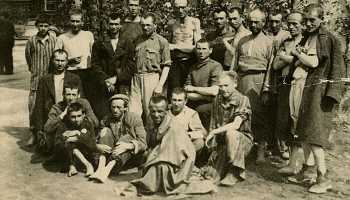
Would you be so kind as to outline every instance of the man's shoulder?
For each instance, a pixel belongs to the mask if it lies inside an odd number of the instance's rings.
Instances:
[[[65,73],[65,78],[70,79],[80,80],[80,77],[77,75],[71,72],[67,71]]]
[[[168,44],[168,40],[162,36],[157,33],[154,35],[157,39],[158,39],[161,44]]]
[[[78,98],[76,102],[77,102],[84,106],[85,108],[90,106],[90,104],[88,100],[84,98]]]
[[[187,115],[193,116],[194,115],[199,113],[195,110],[187,106],[186,105],[183,109],[183,112]]]
[[[132,112],[127,112],[124,119],[126,123],[129,123],[129,125],[133,125],[133,123],[137,122],[142,121],[141,117],[138,115]]]
[[[212,59],[209,59],[208,64],[207,62],[207,66],[208,66],[213,69],[220,68],[222,68],[221,62],[220,64],[219,62]]]

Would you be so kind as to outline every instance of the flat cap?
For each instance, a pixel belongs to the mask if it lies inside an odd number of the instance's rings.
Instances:
[[[120,99],[128,103],[129,101],[129,97],[127,95],[121,94],[116,94],[112,96],[109,100],[110,103],[111,101],[116,99]]]

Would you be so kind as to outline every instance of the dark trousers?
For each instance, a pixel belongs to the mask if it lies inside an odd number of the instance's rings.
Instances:
[[[0,48],[0,74],[13,74],[13,58],[12,47],[9,47],[5,48]]]

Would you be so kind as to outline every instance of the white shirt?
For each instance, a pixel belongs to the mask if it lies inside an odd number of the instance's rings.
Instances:
[[[63,89],[65,73],[61,73],[63,74],[54,75],[54,80],[55,96],[55,103],[57,103],[63,100]]]
[[[57,45],[56,49],[63,49],[67,51],[68,55],[68,59],[79,57],[81,58],[81,62],[78,64],[68,66],[68,70],[86,69],[90,67],[91,55],[92,50],[92,46],[94,42],[94,38],[93,34],[89,31],[82,31],[82,30],[77,34],[75,35],[70,32],[65,33],[59,36],[58,38]]]
[[[117,46],[118,42],[119,39],[117,38],[115,39],[111,39],[111,43],[114,51],[115,51]]]

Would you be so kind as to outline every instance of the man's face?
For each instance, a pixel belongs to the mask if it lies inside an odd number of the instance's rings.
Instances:
[[[320,25],[321,27],[322,19],[318,17],[318,13],[317,10],[312,10],[308,12],[307,12],[304,17],[304,22],[306,29],[307,32],[312,33],[319,29]]]
[[[63,53],[62,54],[60,53],[55,53],[54,55],[53,62],[54,68],[56,73],[59,74],[65,71],[68,61],[67,59],[67,55]]]
[[[275,15],[270,15],[269,18],[269,25],[272,32],[272,33],[276,34],[280,31],[282,24],[282,16],[281,14],[277,14]]]
[[[214,17],[215,25],[217,29],[223,29],[225,26],[227,22],[227,17],[225,12],[224,11],[220,11],[222,12],[214,13]]]
[[[121,19],[119,18],[115,19],[116,20],[109,19],[109,31],[111,34],[115,34],[119,33],[120,30],[122,26],[121,25]]]
[[[37,26],[38,31],[38,35],[43,36],[45,36],[48,32],[49,24],[47,23],[38,23]]]
[[[196,46],[196,50],[195,50],[197,58],[198,58],[198,60],[202,61],[208,59],[206,58],[210,58],[209,57],[212,52],[212,49],[210,48],[209,43],[205,42],[206,43],[197,43]]]
[[[129,0],[128,5],[129,12],[132,17],[135,17],[139,15],[140,8],[139,3],[139,1],[135,0]]]
[[[74,102],[80,97],[78,88],[65,88],[64,91],[64,96],[63,94],[64,100],[67,104],[68,105]]]
[[[156,30],[156,25],[154,23],[152,18],[150,17],[146,17],[148,18],[142,18],[141,20],[141,24],[143,31],[143,33],[147,36],[149,36],[153,34]]]
[[[302,33],[303,28],[302,21],[302,16],[298,14],[292,14],[288,17],[287,21],[288,25],[288,29],[292,37],[295,37]]]
[[[183,109],[185,106],[187,102],[185,98],[185,94],[181,93],[182,94],[177,94],[173,93],[171,97],[171,109],[173,113],[180,113]]]
[[[264,19],[262,17],[258,16],[251,15],[248,21],[250,31],[255,35],[259,34],[262,30],[265,24]]]
[[[125,104],[123,100],[119,99],[115,99],[111,101],[110,107],[112,115],[115,119],[120,119],[126,111],[127,107],[126,109]]]
[[[85,116],[85,115],[82,110],[78,110],[80,111],[73,111],[69,113],[69,119],[71,123],[74,127],[80,127],[81,123],[82,123]]]
[[[154,124],[159,126],[161,124],[165,117],[167,113],[167,106],[165,102],[153,103],[151,102],[149,107],[151,119],[153,120]]]
[[[71,30],[73,33],[77,33],[81,30],[82,22],[82,16],[80,15],[71,15],[70,18],[70,22]]]
[[[187,15],[187,0],[175,0],[174,5],[175,16],[179,17],[180,18],[185,18]]]
[[[234,82],[227,76],[221,76],[219,80],[219,85],[218,83],[219,89],[219,94],[223,96],[221,97],[228,98],[233,94],[233,93],[236,87],[237,86],[235,82]]]
[[[228,13],[228,21],[230,25],[231,26],[236,30],[238,30],[242,23],[242,19],[238,11],[236,10],[235,9],[232,13]]]

